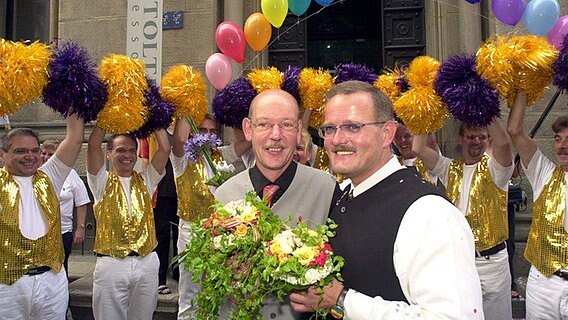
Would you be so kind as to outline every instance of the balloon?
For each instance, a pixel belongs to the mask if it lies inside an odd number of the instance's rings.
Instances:
[[[327,6],[331,4],[332,2],[333,4],[333,0],[316,0],[317,3],[322,6]]]
[[[246,42],[244,34],[242,28],[233,22],[229,21],[224,21],[218,25],[215,34],[215,40],[221,52],[225,54],[233,59],[238,63],[243,63],[245,54]]]
[[[205,68],[207,78],[208,78],[211,83],[217,90],[221,90],[227,85],[231,78],[232,74],[232,66],[230,61],[228,57],[221,53],[213,53],[207,60]]]
[[[466,0],[467,2],[471,4],[475,4],[481,2],[481,0]]]
[[[297,16],[300,16],[306,12],[310,5],[311,1],[312,0],[289,0],[288,2],[290,11]]]
[[[553,45],[557,50],[561,50],[563,46],[563,40],[566,34],[568,34],[568,14],[559,18],[556,23],[548,33],[548,39],[549,43]]]
[[[559,17],[560,13],[560,7],[557,0],[531,0],[527,5],[525,10],[524,17],[525,26],[530,33],[536,35],[545,35],[552,29]]]
[[[269,42],[271,37],[272,28],[269,22],[266,18],[262,13],[253,13],[247,19],[244,26],[244,32],[246,40],[249,45],[254,51],[258,52],[265,48]]]
[[[502,22],[508,25],[514,26],[519,22],[522,17],[525,10],[526,5],[524,0],[493,0],[491,4],[492,10],[496,18]]]
[[[285,19],[288,12],[288,0],[261,0],[261,6],[262,12],[266,18],[274,27],[279,28],[283,23]]]

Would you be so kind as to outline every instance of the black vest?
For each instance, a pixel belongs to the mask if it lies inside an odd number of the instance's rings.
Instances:
[[[406,301],[395,272],[393,261],[394,245],[402,218],[410,205],[423,196],[431,194],[444,197],[442,192],[429,183],[421,179],[414,169],[402,169],[395,172],[382,181],[363,193],[352,199],[345,195],[329,216],[339,225],[335,237],[329,239],[335,253],[345,258],[345,264],[341,272],[345,287],[353,289],[372,297],[379,296],[386,300],[395,301]]]

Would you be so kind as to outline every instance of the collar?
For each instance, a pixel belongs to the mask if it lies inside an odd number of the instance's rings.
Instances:
[[[389,176],[393,173],[397,171],[406,168],[400,164],[397,158],[393,154],[393,156],[384,166],[380,168],[368,178],[355,187],[351,182],[351,188],[353,191],[353,197],[357,197],[359,195],[363,193]]]
[[[273,182],[266,178],[261,172],[256,165],[249,170],[249,176],[254,188],[255,192],[261,196],[264,187],[269,184],[274,184],[278,185],[281,191],[285,192],[292,182],[295,175],[298,164],[294,160],[291,163],[281,175]]]

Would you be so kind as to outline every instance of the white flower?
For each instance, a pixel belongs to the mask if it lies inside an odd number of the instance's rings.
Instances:
[[[277,242],[281,248],[281,252],[287,254],[292,254],[296,245],[295,244],[295,238],[297,238],[298,237],[294,234],[293,234],[291,230],[286,230],[275,236],[273,242]]]
[[[228,246],[232,244],[233,244],[235,237],[233,234],[228,234],[230,235],[220,235],[213,238],[213,245],[214,249],[218,250],[219,249],[223,246]]]
[[[226,161],[224,161],[220,163],[215,164],[218,171],[230,172],[234,172],[235,171],[235,167],[231,164],[227,164]]]

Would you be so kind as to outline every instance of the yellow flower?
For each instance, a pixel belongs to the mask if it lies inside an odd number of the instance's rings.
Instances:
[[[235,236],[239,237],[243,237],[247,234],[248,230],[248,227],[246,225],[242,224],[241,224],[237,226],[235,232],[234,231]]]
[[[301,264],[305,266],[309,265],[311,261],[315,258],[317,252],[315,251],[313,247],[303,246],[293,251],[292,255],[297,258],[300,263]]]
[[[284,253],[280,244],[281,243],[277,241],[273,241],[270,245],[270,252],[276,257],[278,261],[287,261],[288,259],[288,255],[285,253]]]
[[[246,205],[248,206],[245,206],[240,216],[241,220],[246,223],[249,223],[253,221],[257,218],[257,211],[256,207]]]

